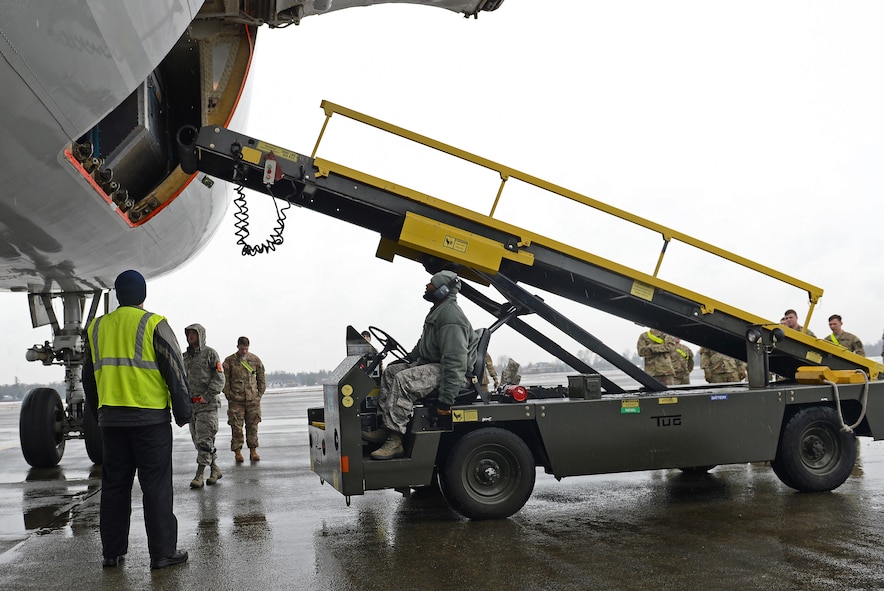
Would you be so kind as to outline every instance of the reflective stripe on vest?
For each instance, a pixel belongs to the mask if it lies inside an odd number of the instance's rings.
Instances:
[[[664,343],[664,339],[663,339],[652,334],[650,330],[648,330],[647,335],[649,339],[656,343],[660,344]]]
[[[122,306],[113,312],[92,321],[87,332],[98,390],[99,408],[106,405],[137,408],[162,409],[171,406],[171,397],[167,386],[160,372],[153,344],[155,328],[165,317],[130,306]]]

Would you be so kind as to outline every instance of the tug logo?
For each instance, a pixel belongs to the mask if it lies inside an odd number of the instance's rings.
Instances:
[[[649,418],[656,421],[656,427],[667,427],[682,426],[682,415],[678,415],[664,416],[653,416]]]

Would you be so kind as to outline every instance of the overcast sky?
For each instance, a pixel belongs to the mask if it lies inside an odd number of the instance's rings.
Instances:
[[[819,336],[828,334],[826,318],[835,312],[844,316],[844,329],[871,343],[881,337],[884,276],[880,271],[884,147],[884,3],[832,1],[758,2],[623,2],[506,0],[498,11],[468,20],[447,11],[417,6],[375,6],[308,18],[299,27],[260,31],[251,78],[251,100],[243,133],[309,155],[324,119],[320,101],[326,99],[491,159],[679,230],[826,289],[809,327]],[[334,368],[344,356],[345,327],[380,326],[410,348],[418,337],[428,306],[421,298],[428,276],[419,264],[398,258],[393,264],[374,257],[378,236],[355,226],[300,209],[289,209],[282,246],[271,254],[243,258],[235,244],[233,209],[212,242],[186,267],[149,283],[146,308],[166,315],[184,344],[183,327],[196,321],[207,327],[208,343],[224,355],[234,352],[236,337],[245,333],[269,370],[304,371]],[[441,165],[404,143],[395,146],[355,129],[336,116],[318,155],[488,213],[499,181],[493,173],[485,180]],[[499,211],[507,220],[651,273],[661,245],[661,237],[590,216],[584,218],[546,195],[506,200]],[[766,282],[673,245],[667,254],[660,275],[777,322],[787,307],[807,313],[807,295],[798,290],[771,289]],[[0,365],[0,383],[61,380],[62,371],[24,362],[25,348],[50,337],[47,329],[31,330],[23,294],[3,294],[6,364]],[[641,326],[542,295],[616,350],[633,352]],[[551,357],[505,327],[495,334],[489,349],[495,359],[507,354],[523,364]],[[269,197],[248,195],[253,244],[263,240],[276,217]],[[488,326],[494,319],[466,301],[463,305],[475,327]],[[558,338],[542,321],[528,322]],[[561,339],[573,352],[582,347]]]

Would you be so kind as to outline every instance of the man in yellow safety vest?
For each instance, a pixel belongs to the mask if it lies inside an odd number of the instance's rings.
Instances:
[[[100,508],[100,529],[103,551],[103,567],[117,567],[127,554],[133,480],[136,473],[143,493],[143,506],[151,568],[156,569],[182,563],[188,559],[188,552],[177,549],[177,520],[173,512],[171,411],[178,427],[189,424],[192,411],[191,396],[186,382],[182,356],[174,333],[163,316],[145,311],[142,306],[146,296],[146,284],[143,276],[135,270],[126,270],[114,281],[119,307],[114,311],[93,320],[88,327],[82,380],[89,412],[96,416],[103,438],[102,486]]]

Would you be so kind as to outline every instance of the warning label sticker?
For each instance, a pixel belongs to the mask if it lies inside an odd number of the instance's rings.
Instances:
[[[452,410],[452,422],[478,422],[478,410],[468,410],[464,409],[462,410]]]
[[[621,403],[621,414],[636,414],[640,413],[640,404],[638,400],[622,400]]]
[[[468,245],[467,241],[463,239],[448,235],[444,236],[443,247],[448,248],[454,250],[458,252],[465,253],[467,249]]]

